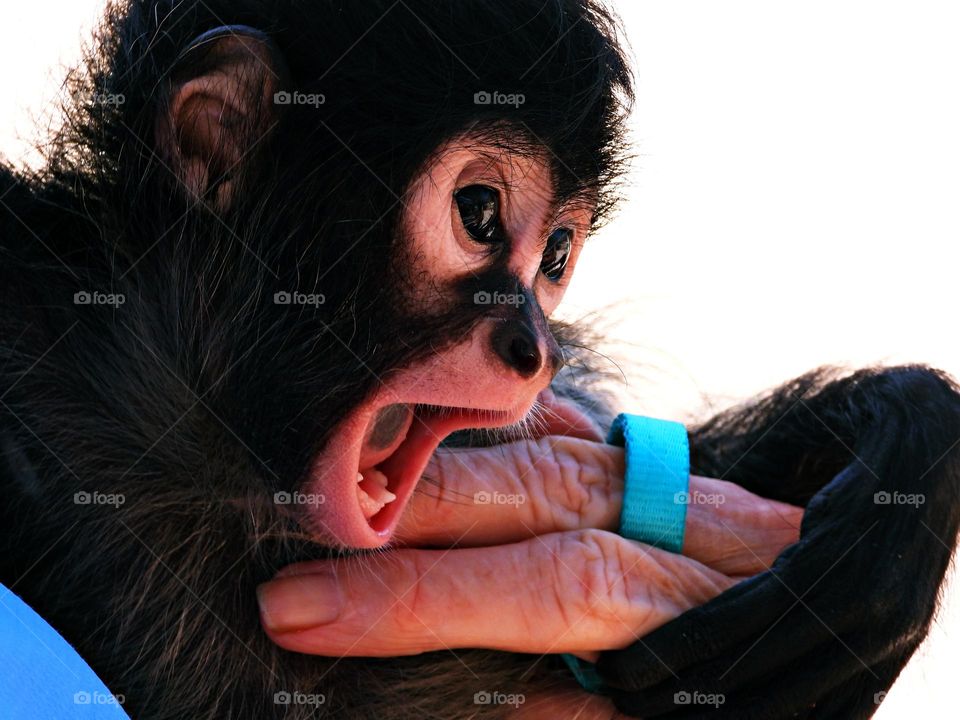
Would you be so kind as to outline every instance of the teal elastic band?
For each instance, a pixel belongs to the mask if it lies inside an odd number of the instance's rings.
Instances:
[[[682,549],[689,492],[689,443],[685,427],[681,423],[622,413],[615,419],[606,442],[625,447],[625,477],[619,532],[621,536],[677,553]],[[603,686],[594,666],[572,655],[565,653],[562,657],[580,684],[589,692],[599,692]]]
[[[608,443],[625,447],[626,468],[619,534],[678,554],[683,544],[689,485],[689,444],[685,427],[680,423],[621,413],[615,420],[608,436]]]
[[[586,662],[571,654],[562,654],[561,656],[581,686],[588,691],[592,693],[597,693],[603,688],[603,684],[593,664]]]

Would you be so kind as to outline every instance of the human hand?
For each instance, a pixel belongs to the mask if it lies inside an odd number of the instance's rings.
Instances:
[[[594,651],[622,646],[730,587],[735,581],[697,561],[622,538],[613,532],[618,520],[623,471],[623,450],[579,438],[550,436],[487,448],[437,452],[397,531],[398,548],[390,552],[292,565],[260,589],[263,624],[273,640],[290,650],[324,655],[397,656],[447,648],[477,647],[532,653],[572,652],[587,656]]]

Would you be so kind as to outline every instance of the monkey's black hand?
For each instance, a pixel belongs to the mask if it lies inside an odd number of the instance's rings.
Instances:
[[[863,371],[825,384],[822,373],[813,373],[783,387],[758,404],[721,415],[691,433],[693,463],[698,471],[733,480],[760,494],[806,505],[800,540],[781,554],[770,570],[741,583],[709,603],[688,612],[623,650],[603,654],[597,666],[620,710],[644,718],[726,718],[776,720],[783,718],[870,718],[882,697],[927,633],[960,523],[957,493],[960,482],[960,396],[947,376],[921,367]]]

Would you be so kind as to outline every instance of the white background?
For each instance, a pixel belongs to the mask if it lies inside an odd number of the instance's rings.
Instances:
[[[621,0],[613,4],[623,18],[635,62],[638,99],[632,124],[636,155],[626,204],[615,221],[591,242],[565,304],[571,317],[602,308],[618,355],[628,359],[630,410],[687,420],[705,413],[704,394],[720,405],[744,398],[822,363],[926,362],[960,375],[956,293],[960,225],[960,4],[928,1],[754,1]],[[0,13],[0,148],[11,158],[28,157],[34,119],[55,92],[62,73],[55,66],[76,56],[81,26],[88,27],[101,0],[35,0],[7,5]],[[933,636],[892,692],[877,718],[938,717],[953,714],[959,604],[953,592]]]

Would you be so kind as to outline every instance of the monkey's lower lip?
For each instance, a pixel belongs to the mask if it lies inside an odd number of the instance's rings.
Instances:
[[[408,414],[401,423],[393,410],[394,435],[384,448],[370,447],[371,428],[347,424],[353,437],[341,437],[331,442],[318,459],[310,484],[311,492],[324,496],[324,501],[312,508],[308,520],[318,535],[326,542],[352,548],[377,548],[388,542],[405,507],[430,458],[443,438],[457,430],[504,425],[516,421],[516,413],[474,409],[423,405],[406,405]],[[364,425],[375,423],[370,418]]]

